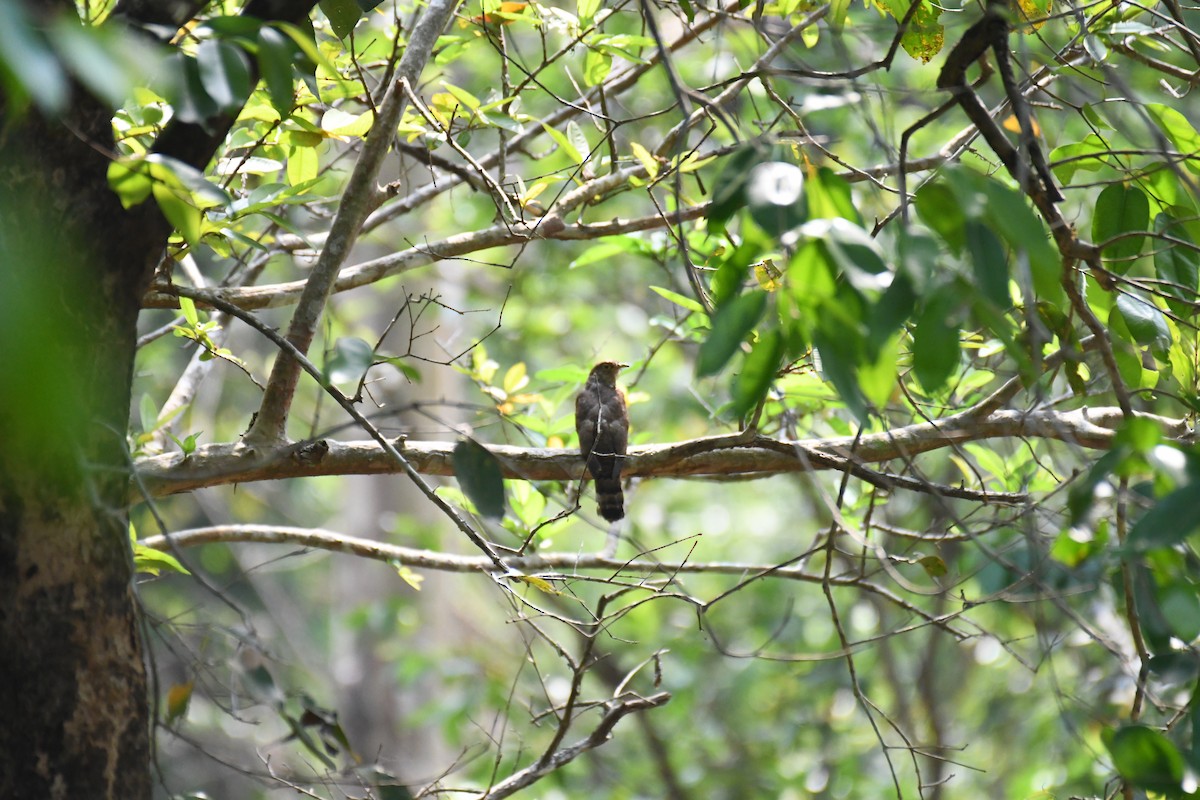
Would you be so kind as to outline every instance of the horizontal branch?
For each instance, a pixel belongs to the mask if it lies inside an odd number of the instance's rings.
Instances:
[[[621,574],[652,575],[673,578],[681,574],[708,574],[727,575],[744,579],[748,576],[768,576],[772,579],[858,588],[961,638],[965,635],[949,624],[956,612],[946,615],[932,614],[887,588],[857,575],[830,575],[808,572],[803,567],[774,563],[675,561],[650,558],[619,559],[605,555],[568,552],[504,557],[505,577],[536,576],[546,580],[578,580],[586,573],[599,572],[604,580],[613,580]],[[407,547],[374,540],[349,536],[328,530],[266,525],[245,524],[204,527],[148,537],[139,541],[142,546],[165,552],[208,544],[246,542],[295,546],[345,554],[405,567],[451,573],[496,573],[496,565],[488,556],[466,555]]]
[[[1067,411],[998,411],[979,418],[967,413],[863,436],[856,445],[851,437],[791,442],[763,437],[748,439],[740,435],[714,436],[676,443],[633,446],[621,472],[628,477],[753,476],[823,470],[846,471],[879,487],[929,490],[941,495],[994,502],[1022,502],[1025,496],[934,486],[915,480],[872,471],[863,465],[899,459],[968,442],[997,438],[1052,439],[1091,449],[1108,449],[1123,415],[1117,407]],[[215,444],[200,447],[188,457],[179,453],[137,458],[135,465],[139,476],[131,484],[131,502],[141,501],[142,486],[150,496],[159,497],[213,486],[275,479],[352,474],[393,474],[401,469],[376,442],[320,440],[282,446],[251,448],[241,444]],[[583,475],[583,462],[576,450],[486,445],[499,461],[506,478],[533,480],[577,480]],[[395,444],[418,473],[453,477],[453,442],[408,441],[402,436]],[[1139,413],[1158,423],[1166,436],[1181,443],[1193,443],[1196,435],[1183,421]]]
[[[537,239],[572,240],[597,240],[603,237],[656,229],[699,218],[707,212],[710,204],[706,202],[670,215],[655,214],[629,219],[618,218],[594,223],[565,224],[559,216],[549,216],[528,222],[500,223],[482,230],[452,235],[442,240],[414,245],[406,249],[343,269],[334,281],[333,292],[341,292],[367,285],[442,260],[463,257],[473,253],[498,247],[524,244]],[[242,287],[205,290],[179,286],[176,293],[194,299],[201,305],[211,296],[247,310],[278,307],[294,303],[304,288],[306,281],[300,280],[256,287]],[[175,292],[157,290],[147,293],[142,302],[143,308],[177,308],[179,302]]]

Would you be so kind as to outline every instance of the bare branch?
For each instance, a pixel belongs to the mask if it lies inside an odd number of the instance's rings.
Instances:
[[[458,0],[432,0],[412,32],[393,83],[389,88],[374,124],[344,191],[330,233],[316,265],[306,283],[286,337],[304,354],[308,350],[340,269],[356,239],[368,214],[383,197],[375,182],[408,97],[401,86],[418,80],[436,40],[450,19]],[[299,363],[287,353],[279,352],[256,419],[245,439],[256,444],[272,444],[286,440],[286,421],[301,370]]]

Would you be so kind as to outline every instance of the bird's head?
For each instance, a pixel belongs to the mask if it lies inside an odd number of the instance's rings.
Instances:
[[[621,369],[628,368],[629,364],[613,361],[604,361],[596,364],[592,369],[589,378],[597,380],[608,385],[615,385],[616,378]]]

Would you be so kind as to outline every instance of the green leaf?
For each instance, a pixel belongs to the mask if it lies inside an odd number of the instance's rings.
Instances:
[[[980,186],[984,199],[983,207],[989,227],[1005,241],[1015,254],[1017,264],[1027,263],[1034,290],[1042,301],[1061,308],[1065,302],[1064,291],[1061,284],[1061,260],[1055,248],[1051,245],[1050,236],[1041,220],[1032,210],[1028,200],[1023,194],[999,181],[991,179],[969,170],[964,169],[959,172],[970,172]]]
[[[183,574],[191,574],[176,558],[168,554],[145,546],[137,540],[136,528],[130,522],[129,527],[130,544],[133,554],[136,571],[154,575],[158,575],[163,568]]]
[[[331,383],[338,384],[357,383],[376,360],[373,348],[364,340],[354,337],[341,337],[335,342],[333,354],[326,363],[325,372]]]
[[[893,275],[887,266],[881,246],[866,230],[846,219],[814,219],[801,227],[800,234],[803,239],[818,240],[826,251],[836,274],[845,279],[853,288],[866,297],[877,297],[892,283]]]
[[[198,47],[196,57],[200,81],[208,95],[220,111],[233,111],[240,108],[250,92],[250,67],[247,58],[240,48],[229,42],[217,39],[205,39]]]
[[[199,325],[199,321],[198,314],[196,310],[194,302],[191,298],[185,297],[180,297],[179,302],[180,310],[188,324],[194,328]]]
[[[262,20],[252,17],[237,15],[232,16],[226,15],[208,18],[202,23],[201,28],[206,29],[223,38],[254,37],[262,26]]]
[[[319,157],[316,149],[311,147],[295,147],[290,150],[287,161],[286,173],[290,184],[300,184],[313,179],[319,174]]]
[[[139,419],[142,432],[151,432],[156,429],[158,412],[156,404],[150,394],[147,393],[142,395],[139,401]]]
[[[578,150],[569,138],[561,132],[547,124],[542,123],[544,130],[560,147],[574,163],[581,165],[584,161],[586,150],[582,152]]]
[[[179,51],[167,64],[177,73],[168,84],[170,88],[169,97],[176,118],[182,121],[203,125],[218,113],[218,107],[204,86],[196,59]]]
[[[708,337],[700,348],[697,359],[697,376],[702,377],[717,373],[723,368],[737,351],[746,337],[762,317],[767,303],[767,293],[760,291],[753,291],[735,297],[722,307],[718,308],[712,320],[712,328]]]
[[[611,71],[612,65],[612,56],[608,54],[595,49],[587,49],[584,60],[584,82],[589,87],[593,87],[603,83]]]
[[[41,33],[41,28],[30,19],[23,4],[15,2],[0,2],[0,83],[10,96],[30,98],[44,111],[52,112],[64,107],[70,101],[70,87],[69,80],[56,56]]]
[[[181,450],[185,458],[193,454],[197,447],[198,438],[203,432],[196,432],[185,437],[182,441],[173,435],[168,433],[168,435],[172,440]]]
[[[734,381],[733,392],[733,413],[740,417],[752,411],[766,395],[778,371],[783,354],[783,340],[778,328],[762,333],[746,358],[741,372]]]
[[[961,349],[958,337],[958,326],[951,322],[960,299],[951,287],[945,287],[929,299],[917,319],[913,337],[913,368],[924,389],[928,392],[934,392],[944,386],[959,364]]]
[[[624,254],[640,256],[652,256],[653,248],[645,239],[631,235],[609,237],[592,245],[586,249],[576,258],[568,264],[568,269],[572,269],[603,261],[613,256]]]
[[[789,263],[786,275],[786,284],[789,294],[795,302],[797,309],[817,309],[824,301],[836,295],[838,285],[838,269],[824,241],[817,239],[805,238]],[[809,225],[818,222],[814,220]]]
[[[1093,132],[1079,142],[1060,146],[1051,151],[1049,157],[1055,177],[1063,184],[1070,183],[1076,172],[1082,170],[1095,173],[1107,165],[1113,165],[1110,145]]]
[[[480,100],[472,94],[464,89],[448,82],[443,82],[443,87],[461,104],[466,108],[475,111],[479,110],[482,104]]]
[[[195,246],[200,239],[203,216],[203,212],[163,183],[156,181],[152,185],[152,193],[162,213],[189,245]]]
[[[715,187],[707,217],[707,229],[710,234],[717,234],[723,232],[728,222],[736,212],[746,205],[746,186],[747,178],[753,165],[765,159],[765,150],[757,144],[748,144],[728,155],[714,182]]]
[[[811,175],[804,188],[807,217],[811,219],[830,218],[844,218],[859,226],[863,225],[861,215],[853,199],[850,183],[827,167],[822,167]]]
[[[1120,293],[1116,299],[1115,308],[1121,315],[1130,333],[1138,344],[1151,348],[1152,353],[1165,360],[1172,341],[1172,337],[1165,315],[1150,302],[1135,295]]]
[[[108,164],[107,177],[110,188],[117,193],[124,208],[128,209],[141,203],[151,194],[152,182],[147,169],[141,159],[115,159]]]
[[[293,68],[292,64],[295,47],[289,38],[277,29],[264,25],[258,32],[258,48],[257,57],[259,69],[265,83],[272,105],[283,117],[290,116],[294,103]]]
[[[975,288],[983,298],[998,308],[1004,310],[1012,306],[1009,290],[1008,264],[1003,245],[990,229],[977,221],[971,220],[965,224],[965,234],[967,253],[975,280]]]
[[[361,18],[363,10],[357,0],[318,0],[321,10],[329,21],[334,34],[340,39],[345,39],[353,30]]]
[[[1136,186],[1113,183],[1102,191],[1096,203],[1093,217],[1092,238],[1099,244],[1122,234],[1147,231],[1149,223],[1149,202],[1144,192]],[[1130,269],[1144,242],[1145,236],[1130,236],[1105,246],[1103,254],[1110,268],[1122,275]]]
[[[136,572],[158,575],[164,569],[187,575],[191,574],[174,556],[145,546],[135,542],[134,549],[134,563]]]
[[[72,73],[97,97],[102,98],[114,108],[120,108],[142,75],[157,73],[160,57],[158,52],[117,26],[99,26],[81,25],[75,16],[60,15],[48,30],[58,55],[69,67]]]
[[[1121,776],[1135,786],[1148,790],[1167,793],[1177,793],[1180,789],[1184,768],[1183,758],[1177,749],[1163,734],[1144,725],[1127,725],[1116,731],[1106,730],[1101,737],[1113,758],[1114,765]]]
[[[1195,585],[1180,581],[1166,586],[1160,591],[1159,604],[1163,615],[1174,636],[1184,642],[1193,642],[1200,634],[1200,599],[1197,595]]]
[[[899,370],[898,360],[900,336],[895,335],[874,346],[869,346],[867,354],[868,360],[858,365],[857,374],[858,384],[863,396],[874,408],[883,409],[896,389],[896,380]]]
[[[149,175],[154,180],[156,185],[160,184],[185,196],[188,201],[199,209],[219,207],[228,208],[232,203],[232,199],[226,191],[216,184],[209,181],[203,172],[180,160],[160,154],[153,153],[144,157],[144,161],[148,166]]]
[[[914,197],[915,208],[920,219],[948,245],[954,253],[960,252],[965,244],[965,225],[968,219],[967,210],[959,200],[946,180],[935,180],[925,184],[918,189]]]
[[[452,457],[455,475],[466,496],[472,501],[480,514],[485,517],[495,519],[503,518],[505,507],[505,495],[502,469],[499,460],[483,446],[473,440],[463,438],[455,446]]]
[[[748,176],[745,190],[748,210],[752,219],[769,235],[776,237],[802,224],[805,220],[806,208],[802,202],[804,175],[800,168],[790,163],[779,161],[767,161],[753,166]]]
[[[1149,103],[1142,106],[1145,111],[1158,125],[1163,134],[1172,142],[1180,153],[1192,156],[1200,150],[1200,134],[1184,115],[1174,108],[1161,104]],[[1195,173],[1200,173],[1200,165],[1195,164],[1195,158],[1185,158],[1182,163],[1188,170]]]
[[[705,314],[704,308],[699,302],[663,287],[655,286],[651,285],[649,288],[653,291],[669,301],[689,311],[701,314]]]
[[[579,156],[577,163],[582,164],[586,161],[590,153],[591,149],[587,139],[583,132],[582,128],[577,121],[571,120],[567,122],[566,131],[566,137],[570,142],[574,150]]]
[[[913,282],[907,273],[901,271],[894,278],[891,284],[871,307],[866,320],[868,332],[867,341],[868,357],[874,360],[878,351],[908,319],[916,304],[917,297],[913,287]]]
[[[1200,482],[1193,482],[1171,492],[1164,497],[1138,520],[1127,536],[1125,546],[1127,552],[1136,553],[1173,546],[1183,541],[1200,527]]]
[[[376,353],[377,359],[394,367],[409,380],[413,382],[420,382],[422,378],[421,372],[405,358],[385,356]]]
[[[591,25],[599,9],[601,4],[600,0],[577,0],[577,5],[576,14],[581,27],[587,27]]]
[[[732,298],[741,292],[749,271],[751,261],[758,253],[757,244],[745,242],[736,248],[726,251],[711,279],[710,286],[713,304],[718,308],[724,305]]]
[[[861,424],[869,423],[869,412],[857,380],[857,366],[861,356],[861,340],[855,333],[847,330],[833,330],[834,325],[824,318],[820,327],[813,334],[813,345],[817,349],[821,374],[832,384],[849,409]]]
[[[1157,278],[1163,282],[1162,291],[1186,303],[1174,303],[1168,298],[1167,302],[1176,313],[1191,315],[1191,303],[1195,302],[1200,288],[1200,255],[1187,231],[1179,221],[1166,214],[1158,214],[1154,221],[1154,232],[1181,240],[1182,244],[1158,239],[1153,244],[1155,273]]]
[[[1115,444],[1127,447],[1132,453],[1143,456],[1150,454],[1152,450],[1162,442],[1163,434],[1160,424],[1154,419],[1143,417],[1132,417],[1122,421],[1116,432],[1114,439]]]

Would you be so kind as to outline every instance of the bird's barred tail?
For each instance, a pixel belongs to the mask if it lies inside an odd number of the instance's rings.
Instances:
[[[599,514],[606,520],[610,522],[616,522],[624,517],[624,499],[620,479],[596,479],[595,486]]]

